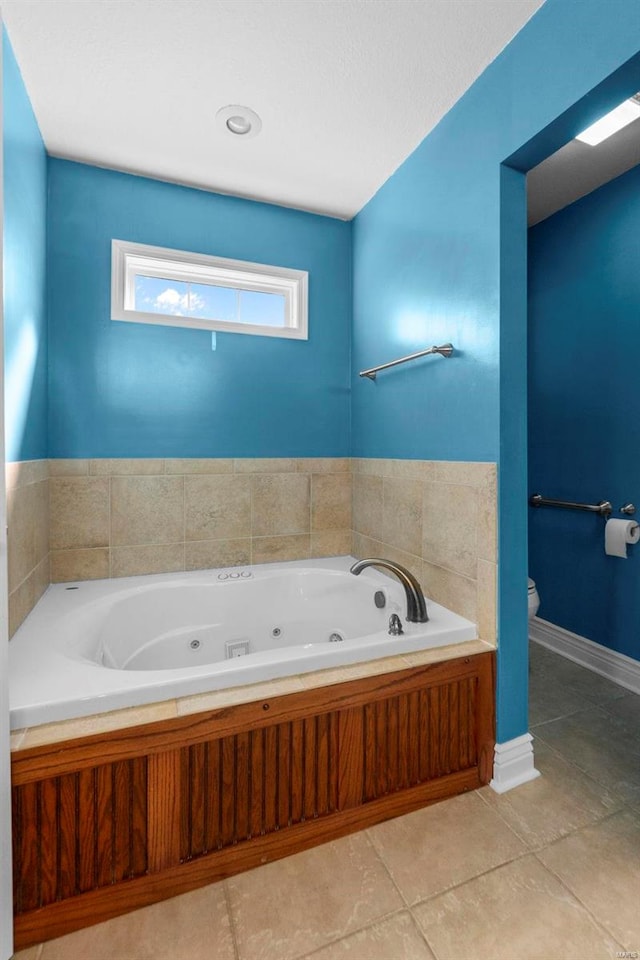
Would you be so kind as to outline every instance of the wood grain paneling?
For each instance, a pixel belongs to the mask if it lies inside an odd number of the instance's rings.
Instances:
[[[488,781],[493,750],[493,653],[447,662],[207,713],[16,753],[13,758],[13,812],[16,945],[22,947],[135,908],[415,808]]]
[[[13,807],[15,910],[17,914],[48,906],[54,902],[77,897],[86,892],[146,873],[147,855],[146,760],[142,759],[98,766],[92,771],[84,770],[13,787]]]

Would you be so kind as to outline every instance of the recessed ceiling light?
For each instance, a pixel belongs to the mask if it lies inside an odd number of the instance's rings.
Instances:
[[[580,141],[593,146],[600,143],[640,117],[640,103],[636,96],[627,100],[576,136]]]
[[[262,125],[260,117],[248,107],[239,105],[228,105],[217,111],[216,119],[224,131],[239,139],[251,139],[258,135]]]

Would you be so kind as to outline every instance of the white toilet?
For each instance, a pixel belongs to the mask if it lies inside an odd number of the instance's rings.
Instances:
[[[528,618],[531,619],[536,615],[540,605],[540,599],[536,587],[535,581],[528,577]]]

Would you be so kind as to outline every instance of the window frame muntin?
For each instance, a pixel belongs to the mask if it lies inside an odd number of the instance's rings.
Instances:
[[[150,324],[302,340],[308,340],[308,272],[300,270],[213,256],[113,239],[111,273],[111,320]],[[216,320],[135,310],[127,305],[135,303],[135,275],[142,275],[181,282],[208,283],[234,289],[276,294],[284,296],[286,325],[277,327],[232,321]]]

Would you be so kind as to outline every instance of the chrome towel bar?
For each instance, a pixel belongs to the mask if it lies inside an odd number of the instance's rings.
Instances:
[[[612,504],[608,501],[602,501],[597,504],[587,504],[569,501],[556,500],[544,497],[540,494],[534,494],[529,499],[530,505],[534,507],[548,506],[594,513],[607,518],[612,512]]]
[[[454,349],[452,344],[449,343],[438,346],[432,346],[426,349],[398,359],[388,362],[360,372],[358,376],[367,378],[374,381],[378,372],[430,354],[439,354],[444,357],[449,358],[452,354]]]

